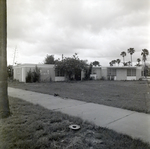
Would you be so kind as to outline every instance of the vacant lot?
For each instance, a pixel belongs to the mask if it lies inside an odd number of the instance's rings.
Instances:
[[[58,94],[60,97],[65,98],[70,98],[84,101],[89,102],[97,103],[120,108],[132,110],[140,112],[150,113],[150,106],[149,89],[147,81],[81,81],[77,82],[60,82],[40,83],[23,83],[13,82],[9,83],[9,86],[32,91],[49,94],[51,95]]]
[[[149,149],[150,147],[147,143],[143,143],[139,140],[134,140],[127,136],[116,133],[113,131],[95,126],[85,122],[78,118],[68,116],[59,112],[55,112],[45,109],[40,106],[31,104],[19,99],[14,98],[10,98],[10,109],[12,114],[9,118],[0,120],[0,149]],[[69,128],[69,124],[77,124],[81,126],[81,129],[77,131],[74,131]]]

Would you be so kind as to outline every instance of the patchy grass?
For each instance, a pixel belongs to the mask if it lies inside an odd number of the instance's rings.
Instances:
[[[61,97],[64,98],[70,98],[79,100],[89,102],[97,103],[120,108],[127,109],[140,112],[150,113],[150,106],[149,101],[150,99],[148,94],[149,90],[148,86],[147,81],[80,81],[78,82],[60,82],[40,83],[23,83],[13,82],[9,83],[9,86],[12,87],[28,90],[43,93],[52,95],[57,94]]]
[[[14,98],[10,98],[10,109],[12,114],[9,118],[5,119],[0,119],[0,149],[110,149],[108,148],[115,149],[150,149],[149,145],[138,140],[133,139],[125,135],[119,134],[113,131],[95,126],[83,121],[78,118],[68,116],[59,112],[55,112],[45,109],[40,106],[31,104],[22,100]],[[70,130],[69,127],[70,124],[77,124],[81,126],[81,129],[77,131]]]

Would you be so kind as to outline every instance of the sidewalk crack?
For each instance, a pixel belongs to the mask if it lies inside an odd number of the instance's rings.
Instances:
[[[125,118],[135,113],[136,112],[133,112],[129,114],[124,116],[124,117],[119,118],[113,121],[108,123],[107,126],[115,122]]]

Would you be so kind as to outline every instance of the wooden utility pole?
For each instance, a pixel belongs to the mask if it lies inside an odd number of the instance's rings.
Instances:
[[[10,114],[8,98],[7,85],[7,75],[8,77],[7,72],[7,11],[6,0],[0,0],[0,118],[5,118],[9,116]]]

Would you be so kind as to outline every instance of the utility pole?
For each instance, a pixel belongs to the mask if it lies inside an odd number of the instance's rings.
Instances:
[[[0,118],[5,118],[9,116],[10,114],[8,98],[7,85],[7,75],[8,77],[7,72],[7,11],[6,0],[0,0]]]

